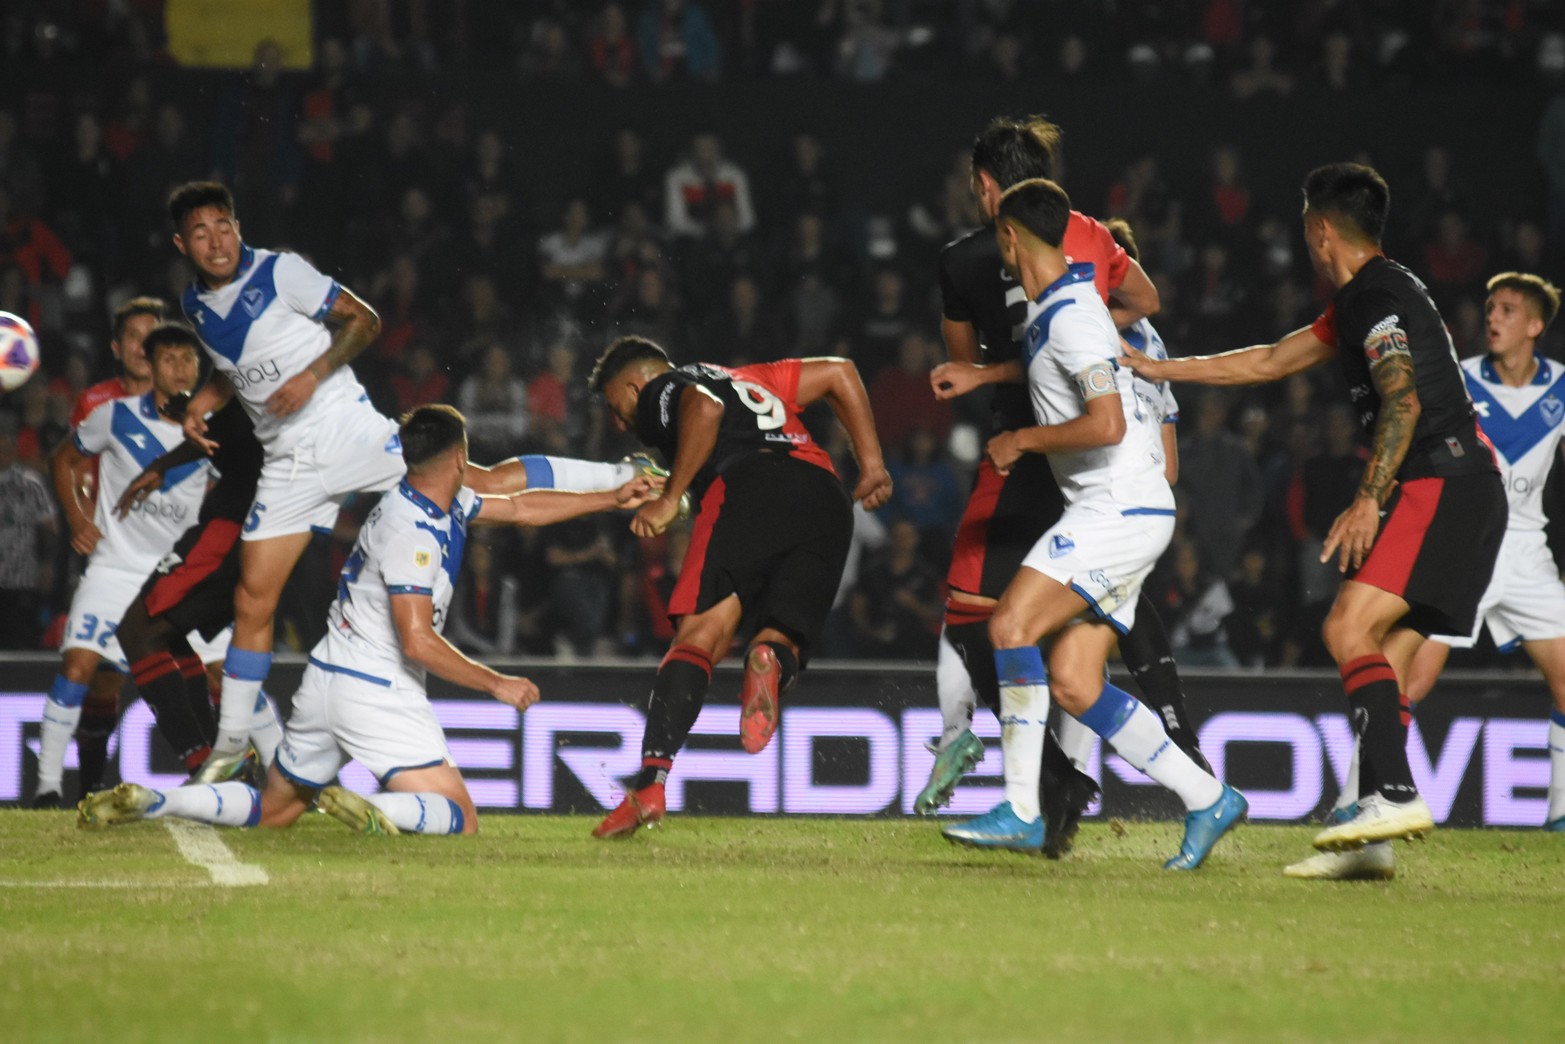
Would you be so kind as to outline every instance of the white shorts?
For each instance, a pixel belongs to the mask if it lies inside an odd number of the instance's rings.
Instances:
[[[358,761],[384,785],[398,772],[453,763],[445,736],[424,692],[401,683],[384,684],[326,666],[312,657],[298,689],[276,758],[277,767],[294,783],[317,790],[328,785],[349,760]]]
[[[1523,642],[1565,637],[1565,584],[1561,581],[1544,532],[1534,531],[1509,531],[1505,534],[1491,581],[1479,604],[1475,628],[1471,636],[1430,636],[1434,640],[1455,648],[1472,648],[1476,643],[1481,629],[1486,625],[1495,644],[1501,651],[1512,651]]]
[[[147,575],[91,561],[80,580],[72,601],[60,650],[84,649],[94,652],[123,673],[129,673],[129,668],[117,637],[117,631],[124,613],[136,599],[147,579]],[[232,631],[231,625],[209,642],[192,630],[187,637],[193,649],[205,664],[221,662],[226,655]]]
[[[392,488],[405,474],[397,423],[379,414],[366,400],[360,400],[327,423],[304,435],[291,452],[277,456],[268,455],[262,469],[251,511],[243,528],[242,540],[253,541],[314,531],[331,532],[345,498],[355,492],[377,492]]]
[[[1110,624],[1122,635],[1134,624],[1136,606],[1144,581],[1170,543],[1175,528],[1173,510],[1164,514],[1142,509],[1128,516],[1075,505],[1067,508],[1060,520],[1041,537],[1024,559],[1022,564],[1069,587],[1086,600],[1095,618]]]

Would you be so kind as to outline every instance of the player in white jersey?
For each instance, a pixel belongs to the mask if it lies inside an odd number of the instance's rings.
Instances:
[[[1180,852],[1164,865],[1171,869],[1195,869],[1248,809],[1242,794],[1216,780],[1169,740],[1158,715],[1104,679],[1108,654],[1118,636],[1130,628],[1141,585],[1173,535],[1174,500],[1163,470],[1161,425],[1146,422],[1128,373],[1119,369],[1120,339],[1108,310],[1095,290],[1091,264],[1068,264],[1061,246],[1071,207],[1065,192],[1053,182],[1038,178],[1014,186],[1003,196],[996,225],[1002,257],[1031,300],[1024,344],[1031,402],[1039,426],[995,435],[985,451],[996,470],[1007,473],[1025,453],[1045,453],[1066,501],[1065,513],[1036,543],[1001,598],[988,626],[1001,688],[1005,800],[983,817],[944,829],[948,839],[977,847],[1038,850],[1045,840],[1036,780],[1051,699],[1109,743],[1122,758],[1180,796],[1189,811]],[[1052,637],[1048,670],[1036,642]]]
[[[87,797],[79,806],[81,825],[96,826],[171,815],[226,826],[288,827],[316,800],[327,813],[366,833],[470,834],[477,830],[476,811],[425,693],[426,670],[458,685],[480,690],[524,712],[540,695],[528,679],[503,675],[464,656],[441,635],[470,524],[546,525],[593,512],[638,507],[658,491],[653,481],[639,477],[614,492],[533,491],[511,496],[480,496],[463,484],[468,471],[466,429],[462,415],[448,406],[423,406],[411,412],[399,430],[408,474],[373,510],[342,573],[327,633],[313,650],[264,793],[235,780],[162,792],[127,783]],[[386,791],[366,799],[330,783],[350,757],[375,774]]]
[[[344,498],[355,492],[389,490],[402,477],[404,465],[395,422],[377,413],[348,365],[378,335],[379,318],[364,301],[297,255],[252,248],[242,242],[231,193],[218,182],[195,182],[177,188],[168,200],[176,246],[196,270],[197,277],[182,298],[182,306],[212,359],[215,373],[186,410],[185,433],[192,440],[205,445],[205,417],[236,394],[251,417],[266,456],[252,509],[242,535],[240,583],[236,589],[234,639],[225,667],[218,737],[199,778],[209,781],[233,772],[243,760],[249,723],[242,709],[253,706],[270,667],[275,610],[286,582],[315,531],[330,531]],[[516,491],[523,488],[602,489],[617,487],[636,473],[633,464],[608,465],[551,458],[520,458],[473,479],[480,492]]]
[[[115,634],[123,611],[134,601],[147,577],[196,518],[211,474],[205,460],[169,472],[161,486],[123,519],[113,509],[126,487],[151,461],[183,441],[183,430],[159,412],[171,396],[190,392],[199,376],[199,360],[192,345],[170,345],[156,351],[151,361],[152,387],[145,395],[112,398],[93,409],[51,457],[52,476],[77,550],[91,555],[70,607],[62,648],[62,672],[53,680],[41,724],[38,794],[60,793],[65,752],[82,714],[82,706],[93,674],[104,660],[126,672],[127,668]],[[90,518],[75,475],[94,457],[98,462],[98,494]],[[212,655],[210,647],[197,649]]]
[[[1493,446],[1507,494],[1508,522],[1493,576],[1479,603],[1476,626],[1470,635],[1431,635],[1414,656],[1406,687],[1410,704],[1417,705],[1433,688],[1452,648],[1473,648],[1484,626],[1502,653],[1524,648],[1546,680],[1554,702],[1547,731],[1551,772],[1544,830],[1565,833],[1565,587],[1546,540],[1542,494],[1565,434],[1565,367],[1538,354],[1535,345],[1559,311],[1560,290],[1539,276],[1508,271],[1489,279],[1485,312],[1489,352],[1461,361],[1464,380],[1479,415],[1480,428]],[[1284,869],[1288,876],[1332,880],[1394,877],[1396,860],[1390,843],[1382,842],[1343,852],[1322,852]],[[1334,815],[1349,807],[1357,791],[1358,750]]]

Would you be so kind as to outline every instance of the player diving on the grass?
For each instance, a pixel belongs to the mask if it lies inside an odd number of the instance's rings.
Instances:
[[[131,783],[87,796],[79,806],[79,824],[88,828],[170,815],[223,826],[289,827],[314,801],[328,814],[365,833],[472,834],[478,816],[425,692],[426,671],[524,711],[540,697],[531,680],[499,673],[466,657],[441,635],[471,524],[542,526],[592,513],[638,507],[659,492],[658,481],[640,476],[611,492],[530,491],[510,496],[480,496],[463,483],[468,469],[465,420],[453,407],[436,405],[416,408],[398,431],[408,474],[372,510],[342,571],[326,634],[312,651],[278,752],[262,792],[236,780],[159,791]],[[386,791],[366,798],[331,783],[350,758],[375,774]]]
[[[1027,454],[1045,454],[1067,506],[1057,522],[1037,540],[999,600],[987,627],[1000,688],[1005,799],[986,815],[944,829],[947,839],[975,847],[1036,852],[1046,843],[1037,778],[1052,701],[1105,741],[1125,760],[1180,797],[1188,810],[1181,850],[1164,864],[1168,869],[1193,870],[1201,866],[1218,840],[1245,816],[1248,804],[1237,790],[1220,782],[1170,739],[1158,715],[1104,678],[1112,644],[1134,624],[1140,588],[1173,536],[1175,509],[1163,458],[1162,416],[1145,416],[1130,375],[1119,368],[1120,336],[1110,312],[1093,285],[1094,265],[1069,262],[1061,246],[1072,209],[1064,191],[1052,181],[1034,178],[1011,187],[1000,200],[995,231],[1002,258],[1030,300],[1023,350],[1035,425],[999,433],[985,447],[994,470],[1007,473]],[[1047,666],[1037,642],[1051,637]]]

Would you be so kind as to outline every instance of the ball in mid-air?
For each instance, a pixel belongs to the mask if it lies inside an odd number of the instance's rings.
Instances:
[[[0,389],[11,391],[21,387],[38,369],[40,356],[38,340],[30,324],[20,317],[8,312],[0,312]]]

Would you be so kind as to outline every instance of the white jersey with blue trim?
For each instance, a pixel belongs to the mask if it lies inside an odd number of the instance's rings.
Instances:
[[[1091,263],[1076,263],[1029,304],[1024,346],[1030,394],[1036,419],[1040,425],[1059,425],[1085,414],[1087,390],[1119,396],[1127,427],[1119,444],[1080,451],[1049,453],[1049,463],[1068,505],[1083,504],[1123,514],[1173,514],[1174,499],[1164,473],[1160,427],[1164,414],[1159,410],[1153,423],[1139,398],[1129,371],[1119,366],[1120,335],[1094,284]],[[1094,380],[1102,383],[1102,388],[1083,389]]]
[[[314,426],[331,421],[340,404],[364,399],[365,391],[347,366],[340,367],[320,384],[300,411],[279,419],[266,411],[267,399],[291,378],[301,373],[330,346],[331,336],[323,322],[343,289],[297,254],[270,251],[244,246],[234,279],[213,291],[197,280],[183,293],[182,307],[216,367],[229,378],[255,426],[255,433],[270,459],[291,452]]]
[[[1170,382],[1152,382],[1132,371],[1132,384],[1142,409],[1156,425],[1177,423],[1179,419],[1179,406]],[[1135,323],[1120,330],[1120,336],[1135,349],[1154,360],[1166,360],[1169,356],[1164,341],[1148,319],[1143,317]]]
[[[1542,506],[1543,489],[1565,431],[1565,367],[1537,355],[1537,373],[1526,386],[1513,387],[1502,382],[1488,355],[1462,360],[1461,365],[1467,388],[1477,410],[1480,428],[1496,450],[1496,457],[1507,492],[1509,511],[1508,531],[1542,531],[1547,521]]]
[[[150,573],[197,518],[213,469],[205,458],[167,471],[162,485],[134,507],[123,520],[114,509],[126,489],[156,458],[184,443],[183,428],[159,415],[152,392],[145,395],[114,398],[99,405],[77,427],[72,435],[79,452],[99,459],[97,502],[94,521],[102,535],[90,561],[143,574]]]
[[[462,560],[469,523],[478,515],[483,500],[470,489],[462,486],[452,504],[442,508],[404,481],[385,494],[370,514],[340,575],[337,598],[329,610],[327,633],[311,653],[309,661],[324,669],[382,684],[423,686],[425,670],[405,658],[390,607],[393,594],[420,594],[432,597],[434,630],[442,631]]]

